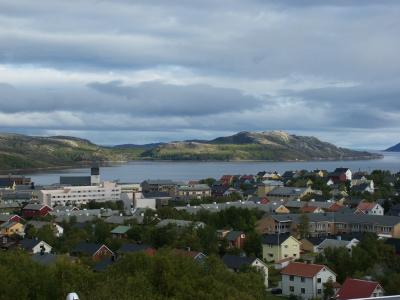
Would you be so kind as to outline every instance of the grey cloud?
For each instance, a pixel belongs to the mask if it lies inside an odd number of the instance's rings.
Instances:
[[[106,113],[122,113],[134,116],[197,116],[212,115],[234,111],[252,110],[263,105],[262,101],[252,96],[248,96],[235,89],[214,87],[207,85],[188,85],[184,86],[167,84],[160,82],[146,82],[132,86],[125,85],[119,81],[105,83],[95,82],[89,84],[85,87],[57,87],[52,89],[24,88],[12,88],[0,85],[0,99],[2,103],[0,111],[11,113],[22,112],[43,112],[60,111]]]

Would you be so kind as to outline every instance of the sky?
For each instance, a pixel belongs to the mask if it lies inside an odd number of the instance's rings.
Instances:
[[[209,139],[242,131],[259,131],[282,130],[299,135],[312,135],[340,146],[358,149],[383,149],[400,142],[400,0],[325,0],[134,0],[67,0],[0,0],[0,131],[34,135],[70,135],[89,139],[96,143],[106,145],[130,143],[137,144],[189,139]]]

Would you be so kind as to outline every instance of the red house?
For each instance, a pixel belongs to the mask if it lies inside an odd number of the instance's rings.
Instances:
[[[43,217],[47,215],[48,213],[52,211],[52,208],[46,205],[40,204],[27,204],[22,210],[22,215],[27,219],[35,217]]]
[[[112,257],[114,254],[106,245],[93,243],[82,242],[77,245],[70,253],[74,256],[90,256],[95,260],[97,261],[107,257]]]
[[[11,222],[21,223],[21,222],[23,219],[21,217],[17,215],[13,215],[1,214],[0,217],[0,225],[7,222],[13,223]]]
[[[381,285],[377,282],[357,279],[347,278],[340,289],[336,295],[336,299],[340,300],[357,299],[361,298],[380,297],[384,295],[384,291]]]
[[[241,231],[229,231],[231,232],[227,233],[225,237],[228,242],[228,248],[236,248],[241,249],[243,248],[246,237],[244,233]]]

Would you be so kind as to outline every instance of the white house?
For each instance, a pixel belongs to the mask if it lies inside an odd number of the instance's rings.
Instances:
[[[379,203],[373,202],[361,201],[358,205],[354,213],[357,214],[376,215],[384,216],[384,209]]]
[[[359,240],[358,240],[354,238],[353,239],[349,241],[338,239],[326,239],[316,246],[316,251],[314,252],[320,253],[324,252],[325,249],[330,248],[339,248],[343,247],[345,248],[351,253],[353,247],[357,246],[359,244]]]
[[[34,239],[24,239],[20,241],[20,244],[23,249],[33,254],[40,253],[50,253],[52,249],[52,248],[50,245],[43,241]]]
[[[281,270],[282,280],[282,294],[287,296],[292,295],[300,296],[304,299],[319,298],[323,298],[324,284],[331,280],[332,282],[336,282],[336,274],[324,265],[299,263],[293,262],[288,265],[288,266]]]
[[[242,268],[247,266],[249,267],[253,267],[259,270],[264,276],[264,284],[267,289],[268,287],[268,267],[264,262],[257,258],[253,257],[245,257],[236,255],[226,254],[222,257],[222,259],[223,263],[231,270],[236,272],[241,270]]]

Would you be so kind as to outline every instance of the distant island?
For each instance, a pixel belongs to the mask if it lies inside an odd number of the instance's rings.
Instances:
[[[397,144],[393,146],[388,148],[389,149],[387,149],[383,151],[390,152],[400,152],[400,143]]]
[[[378,154],[341,148],[313,137],[292,135],[282,131],[273,131],[269,132],[241,132],[231,136],[217,138],[213,140],[196,140],[140,145],[127,144],[110,147],[97,145],[88,140],[66,136],[38,137],[16,134],[0,134],[0,170],[30,170],[43,168],[72,167],[90,164],[94,162],[109,162],[137,160],[185,160],[208,161],[242,161],[246,160],[283,161],[343,160],[377,159],[383,157]]]

